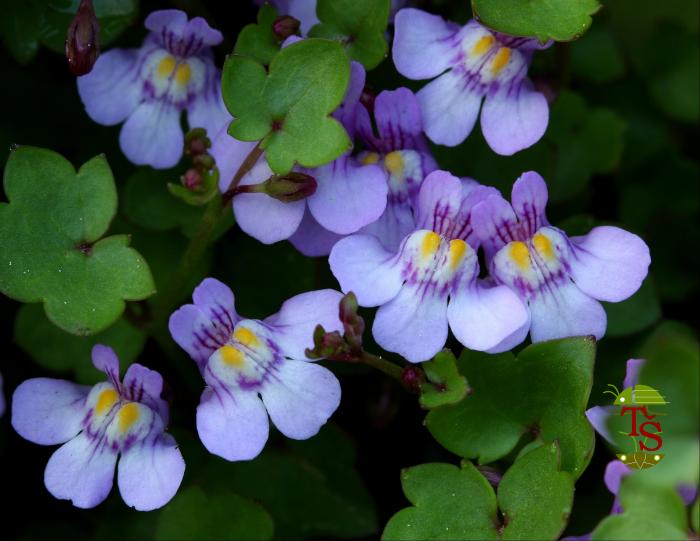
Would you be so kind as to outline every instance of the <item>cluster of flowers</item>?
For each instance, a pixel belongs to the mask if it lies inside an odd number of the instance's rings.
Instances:
[[[533,341],[579,335],[603,336],[607,320],[599,300],[617,302],[634,294],[647,274],[649,250],[639,237],[615,227],[596,227],[587,236],[570,238],[546,219],[547,185],[536,172],[524,173],[514,184],[510,204],[496,190],[438,169],[424,135],[437,144],[456,145],[469,136],[484,101],[480,122],[486,139],[497,153],[510,154],[535,143],[547,129],[548,105],[525,76],[537,41],[499,35],[473,21],[461,28],[417,9],[403,9],[396,14],[393,58],[398,71],[415,80],[439,76],[415,95],[405,87],[371,96],[364,91],[365,70],[355,62],[345,100],[334,116],[365,149],[347,153],[328,165],[304,172],[316,178],[317,190],[306,199],[284,203],[263,193],[239,193],[231,201],[240,228],[266,244],[288,239],[307,256],[329,255],[330,267],[344,292],[354,291],[361,306],[379,307],[372,330],[377,344],[414,362],[428,361],[445,345],[449,329],[469,349],[494,352],[510,349],[530,335]],[[172,313],[169,327],[173,338],[195,361],[206,384],[197,412],[197,430],[206,449],[229,460],[247,460],[259,455],[267,440],[270,420],[287,437],[303,439],[315,434],[340,404],[340,386],[334,375],[305,356],[317,324],[329,332],[343,330],[337,311],[342,294],[332,290],[312,291],[287,300],[278,313],[262,321],[242,318],[235,312],[233,292],[215,279],[206,279],[193,291],[193,302]],[[161,398],[161,375],[135,363],[120,382],[117,356],[100,345],[93,352],[93,362],[109,379],[91,388],[44,378],[25,381],[14,393],[12,423],[21,436],[44,445],[66,442],[51,458],[44,474],[48,491],[81,507],[96,506],[110,491],[118,454],[120,491],[127,504],[145,510],[162,506],[174,495],[183,477],[184,463],[172,437],[165,433],[169,408]],[[236,141],[225,132],[230,118],[221,101],[218,72],[209,49],[223,38],[200,17],[189,21],[183,12],[170,10],[151,13],[144,24],[151,32],[139,51],[111,50],[100,56],[93,71],[77,81],[88,114],[102,125],[125,122],[119,139],[131,162],[164,168],[176,165],[182,154],[181,112],[186,109],[189,125],[217,133],[212,147],[224,188],[256,143]],[[258,184],[272,175],[263,157],[241,180],[241,185]],[[482,248],[487,272],[480,272],[478,249]]]

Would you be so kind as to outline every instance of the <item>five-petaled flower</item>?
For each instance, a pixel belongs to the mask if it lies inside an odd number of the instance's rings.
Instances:
[[[101,55],[90,73],[78,79],[78,89],[88,114],[95,122],[105,125],[114,125],[125,121],[120,134],[120,146],[129,160],[138,165],[149,165],[155,168],[174,167],[182,156],[184,140],[180,119],[182,111],[186,110],[189,127],[202,127],[214,135],[227,120],[227,114],[221,97],[219,69],[214,65],[210,47],[223,41],[221,33],[211,28],[204,19],[197,17],[188,21],[186,13],[176,10],[163,10],[151,13],[145,20],[145,26],[150,32],[139,50],[113,49]]]
[[[546,47],[536,40],[509,36],[491,31],[474,20],[462,27],[420,10],[409,8],[399,11],[396,16],[393,57],[397,70],[409,79],[428,79],[438,77],[418,92],[426,133],[433,142],[453,147],[465,140],[472,130],[481,109],[481,126],[485,139],[494,151],[503,155],[510,155],[534,144],[542,137],[548,124],[549,112],[547,101],[542,93],[536,91],[526,74],[534,51]]]
[[[647,275],[650,259],[649,249],[641,238],[617,227],[609,226],[594,227],[586,236],[568,238],[563,231],[549,224],[545,215],[548,194],[545,181],[536,172],[526,172],[514,183],[510,204],[498,194],[492,194],[474,207],[472,214],[472,222],[476,236],[480,239],[490,266],[490,274],[498,283],[507,285],[527,303],[531,317],[529,322],[520,331],[522,340],[530,332],[532,342],[575,336],[592,335],[599,339],[604,335],[607,323],[606,313],[599,301],[618,302],[626,299],[637,291]]]
[[[267,440],[269,429],[268,414],[275,426],[286,436],[295,439],[306,439],[316,434],[339,405],[341,392],[338,380],[329,370],[310,361],[304,351],[313,347],[313,332],[318,323],[330,331],[341,331],[343,327],[338,314],[341,293],[331,290],[313,291],[295,296],[284,303],[279,312],[261,321],[241,318],[235,311],[233,293],[225,284],[208,277],[193,292],[193,304],[185,305],[171,315],[169,326],[172,337],[196,362],[207,385],[197,410],[197,428],[202,442],[209,451],[228,460],[247,460],[256,457],[262,450]]]
[[[353,235],[341,240],[334,246],[329,259],[332,271],[345,292],[353,291],[362,306],[380,306],[373,324],[373,335],[378,344],[387,350],[399,353],[411,362],[421,362],[429,359],[439,352],[447,340],[449,326],[458,340],[471,349],[497,352],[514,347],[510,336],[527,322],[527,310],[516,294],[504,286],[497,286],[479,279],[478,242],[472,231],[472,207],[496,190],[464,181],[440,170],[428,174],[417,197],[416,224],[413,231],[404,238],[397,252],[385,249],[376,237],[364,234]]]
[[[118,486],[124,502],[138,510],[147,511],[162,507],[175,495],[184,475],[185,463],[173,437],[165,433],[169,413],[167,404],[161,397],[163,382],[161,375],[139,364],[131,364],[122,383],[119,377],[119,361],[112,349],[97,344],[92,351],[93,365],[108,375],[108,381],[89,387],[63,380],[37,378],[25,381],[15,390],[12,401],[12,425],[21,436],[35,443],[46,445],[64,444],[52,455],[46,467],[44,481],[49,492],[57,498],[71,500],[76,507],[91,508],[102,502],[111,491],[118,456]]]

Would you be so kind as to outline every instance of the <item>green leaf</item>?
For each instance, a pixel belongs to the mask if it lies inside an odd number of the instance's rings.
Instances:
[[[453,465],[438,463],[420,465],[403,470],[401,476],[402,487],[407,498],[413,506],[399,511],[388,522],[382,535],[382,540],[438,540],[471,539],[494,540],[499,539],[497,528],[498,522],[496,497],[487,480],[469,461],[464,461],[461,468]]]
[[[93,0],[93,6],[100,25],[100,44],[103,49],[114,41],[124,31],[136,21],[139,9],[139,0]],[[64,54],[67,30],[80,4],[80,0],[43,0],[47,4],[41,21],[40,42],[59,54]]]
[[[459,358],[458,366],[469,382],[471,393],[463,400],[454,406],[444,406],[431,411],[426,418],[426,426],[437,441],[449,450],[463,457],[477,459],[482,465],[503,458],[514,450],[523,437],[546,442],[558,441],[561,447],[562,469],[571,473],[577,478],[583,472],[593,452],[594,438],[593,430],[584,415],[591,387],[595,354],[595,341],[581,337],[539,343],[527,347],[516,358],[510,353],[493,355],[465,350]]]
[[[385,35],[390,7],[390,0],[318,0],[316,6],[316,12],[320,22],[310,30],[309,35],[313,37],[319,37],[337,40],[344,44],[349,57],[363,64],[367,70],[377,66],[385,57],[387,53],[387,45]]]
[[[49,321],[39,304],[28,304],[19,308],[15,321],[14,336],[17,343],[38,364],[44,368],[56,372],[73,372],[81,383],[94,383],[105,378],[103,374],[97,371],[92,365],[91,356],[92,347],[96,344],[108,345],[114,349],[122,364],[122,369],[135,360],[143,349],[146,339],[145,333],[137,329],[122,319],[104,331],[89,337],[77,336],[64,332]]]
[[[691,518],[691,525],[693,529],[696,533],[700,531],[700,498],[696,498],[694,503],[691,508],[690,512]]]
[[[535,37],[542,41],[553,39],[559,41],[568,41],[579,38],[588,28],[592,22],[591,16],[601,7],[597,0],[472,0],[473,16],[483,24],[500,32],[513,35]]]
[[[601,84],[607,83],[623,76],[625,72],[624,60],[618,46],[608,30],[595,26],[583,38],[571,44],[571,70],[579,78]]]
[[[155,536],[155,540],[199,540],[203,539],[216,540],[272,540],[274,525],[271,517],[263,507],[252,501],[227,491],[217,492],[208,496],[200,487],[192,486],[180,491],[171,502],[160,511]]]
[[[0,264],[4,270],[0,278],[0,291],[21,302],[43,302],[49,319],[63,329],[74,334],[87,335],[101,331],[116,321],[124,310],[126,300],[142,300],[154,293],[154,284],[148,265],[138,252],[128,246],[130,237],[123,235],[102,238],[117,209],[117,196],[111,171],[104,156],[98,156],[85,163],[77,173],[68,161],[52,151],[23,146],[12,153],[5,168],[4,185],[9,203],[0,203]]]
[[[286,441],[282,449],[268,448],[256,460],[249,462],[228,463],[217,459],[210,469],[204,481],[214,485],[226,486],[244,496],[261,502],[271,514],[275,523],[276,539],[364,538],[373,536],[378,528],[376,513],[372,499],[353,466],[356,460],[355,451],[348,437],[335,427],[331,425],[324,427],[318,435],[307,441]]]
[[[606,336],[623,336],[638,332],[654,324],[661,317],[661,308],[652,279],[647,278],[637,292],[626,300],[616,303],[603,302],[608,320]]]
[[[260,9],[257,16],[257,23],[252,23],[244,27],[239,34],[234,49],[234,53],[238,55],[249,56],[263,64],[269,65],[275,55],[279,52],[280,46],[278,40],[273,31],[273,24],[277,17],[277,12],[275,8],[268,4],[263,4]]]
[[[548,445],[543,445],[519,458],[504,475],[498,489],[498,502],[506,524],[502,539],[557,539],[567,524],[573,502],[573,480],[570,474],[560,470],[560,456],[558,444],[555,442]]]
[[[235,119],[229,127],[229,133],[238,140],[249,141],[260,140],[270,167],[278,174],[287,174],[296,163],[305,167],[315,167],[331,161],[350,148],[351,143],[342,125],[328,115],[342,102],[349,79],[349,62],[340,44],[322,39],[307,39],[293,44],[280,51],[271,62],[268,73],[263,65],[248,57],[233,55],[225,63],[222,81],[222,90],[225,103]]]
[[[565,527],[573,503],[573,481],[570,474],[559,471],[559,451],[556,443],[542,446],[520,458],[504,475],[499,485],[497,498],[485,477],[468,461],[463,462],[461,468],[447,464],[425,464],[402,471],[402,484],[405,495],[413,505],[396,513],[388,522],[382,536],[382,540],[465,539],[496,540],[503,539],[557,539]],[[499,507],[503,521],[498,516]]]
[[[604,108],[589,108],[581,96],[570,92],[562,92],[552,107],[550,124],[545,138],[556,146],[557,150],[550,184],[550,199],[555,202],[571,198],[583,190],[594,174],[607,173],[614,169],[620,161],[622,155],[626,125],[623,119],[614,111]]]
[[[592,533],[592,539],[596,541],[601,540],[620,541],[632,539],[639,540],[688,540],[688,530],[686,510],[682,501],[675,488],[669,487],[651,489],[642,482],[646,470],[626,477],[622,481],[619,496],[623,510],[622,514],[612,515],[604,519]]]
[[[202,209],[188,205],[168,191],[167,182],[174,180],[172,172],[163,171],[144,167],[137,170],[128,180],[123,195],[123,207],[125,216],[134,224],[153,231],[165,231],[179,227],[189,236],[194,232],[201,218]]]
[[[459,373],[453,353],[446,349],[436,355],[434,359],[421,365],[428,379],[421,387],[421,392],[419,400],[422,407],[426,409],[432,409],[443,405],[454,404],[460,401],[466,396],[468,388],[466,379]]]

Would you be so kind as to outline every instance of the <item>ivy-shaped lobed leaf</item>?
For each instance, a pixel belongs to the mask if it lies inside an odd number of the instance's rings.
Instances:
[[[224,100],[234,119],[229,128],[229,134],[242,141],[259,141],[271,169],[278,174],[287,174],[296,163],[306,167],[315,167],[331,161],[350,148],[351,143],[342,125],[328,115],[342,102],[349,80],[349,61],[340,43],[321,39],[305,39],[282,49],[273,59],[267,71],[263,65],[251,57],[235,55],[228,58],[223,69],[222,88]]]
[[[426,409],[432,409],[443,405],[454,404],[460,401],[466,396],[468,389],[467,380],[459,373],[453,353],[446,349],[436,355],[434,359],[421,365],[426,375],[428,380],[420,385],[420,396],[419,400],[422,407]]]
[[[431,411],[426,418],[426,426],[439,443],[449,450],[463,457],[477,459],[482,465],[505,457],[525,438],[545,442],[558,441],[561,447],[562,469],[571,473],[577,478],[584,470],[593,452],[594,432],[584,414],[591,388],[595,353],[595,340],[583,337],[538,343],[527,347],[516,357],[511,353],[493,355],[465,350],[458,361],[460,372],[466,376],[470,386],[470,395],[456,405],[440,407]]]
[[[309,35],[313,37],[319,37],[337,40],[344,44],[350,58],[363,64],[367,70],[377,66],[385,57],[388,49],[385,34],[390,8],[390,0],[317,0],[316,10],[320,23],[311,28]]]
[[[184,540],[217,539],[252,541],[266,541],[272,538],[274,526],[272,519],[265,509],[259,504],[228,491],[218,491],[208,495],[199,486],[191,486],[179,492],[159,513],[154,539],[159,540],[179,539]]]
[[[475,18],[485,25],[502,33],[520,36],[535,37],[542,41],[551,39],[559,41],[568,41],[579,38],[590,26],[592,22],[592,17],[601,7],[597,0],[472,0],[472,7]]]
[[[622,481],[619,496],[623,513],[609,516],[602,520],[592,533],[591,537],[592,541],[607,540],[654,540],[658,539],[671,540],[688,540],[688,521],[686,509],[675,487],[651,488],[641,479],[646,471],[625,477]]]
[[[134,361],[143,349],[146,341],[146,334],[133,326],[122,318],[107,329],[89,337],[73,335],[65,332],[54,325],[48,320],[39,304],[29,304],[23,306],[18,310],[15,321],[14,334],[16,343],[41,367],[58,373],[73,372],[79,382],[93,384],[104,379],[104,374],[95,369],[91,361],[91,350],[95,344],[104,344],[113,348],[121,361],[123,370]]]
[[[257,16],[257,23],[251,23],[244,27],[239,34],[234,49],[234,53],[240,55],[249,56],[265,65],[269,65],[275,55],[279,52],[280,44],[273,31],[273,24],[277,17],[277,12],[274,7],[268,4],[264,4],[260,9]]]
[[[556,443],[541,446],[517,460],[501,479],[496,496],[493,489],[484,476],[468,461],[463,462],[461,468],[447,464],[427,464],[407,469],[402,474],[402,484],[405,495],[413,505],[396,513],[388,522],[382,536],[382,540],[443,540],[466,539],[494,540],[507,539],[557,539],[567,523],[573,500],[573,481],[571,475],[559,470],[559,451]]]
[[[119,235],[102,238],[117,210],[117,195],[111,171],[105,157],[101,155],[89,160],[76,172],[72,164],[56,153],[45,149],[22,147],[12,152],[4,171],[4,188],[10,203],[0,203],[0,291],[10,297],[23,302],[43,302],[49,320],[72,334],[89,335],[107,328],[119,318],[125,307],[125,300],[143,300],[154,293],[154,283],[147,263],[137,251],[129,247],[129,236]]]

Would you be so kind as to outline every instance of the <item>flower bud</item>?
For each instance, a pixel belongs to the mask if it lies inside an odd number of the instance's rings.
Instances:
[[[426,380],[424,371],[419,366],[407,365],[403,370],[401,377],[401,383],[408,391],[419,394],[421,386]]]
[[[362,351],[362,338],[365,328],[364,319],[357,313],[358,307],[357,299],[354,293],[350,292],[343,297],[340,302],[339,317],[344,327],[344,336],[351,349],[359,355]]]
[[[273,32],[279,41],[283,41],[290,36],[299,34],[300,25],[300,21],[288,15],[283,15],[278,17],[273,23],[272,28]]]
[[[306,349],[305,353],[308,358],[315,359],[319,359],[323,358],[332,360],[352,362],[356,360],[346,342],[338,331],[328,332],[319,324],[314,331],[313,340],[314,338],[314,347],[311,349]]]
[[[185,135],[185,154],[195,156],[205,155],[211,146],[211,142],[207,135],[207,131],[203,128],[193,128]]]
[[[100,25],[93,8],[91,0],[82,0],[74,18],[69,26],[65,46],[65,52],[70,71],[74,74],[80,76],[89,73],[92,69],[99,55],[100,49],[99,37]]]
[[[283,202],[292,202],[304,199],[314,194],[317,188],[317,184],[314,178],[307,174],[295,172],[291,172],[285,175],[274,175],[258,186],[255,191],[266,193],[267,195]]]
[[[199,191],[202,186],[202,174],[198,169],[194,168],[190,168],[181,178],[181,184],[186,188],[191,191]]]

